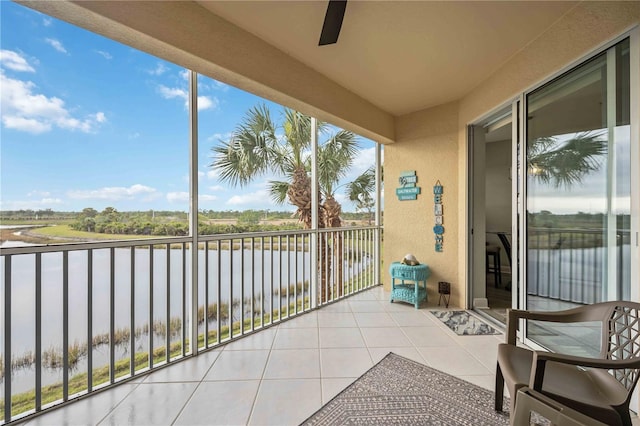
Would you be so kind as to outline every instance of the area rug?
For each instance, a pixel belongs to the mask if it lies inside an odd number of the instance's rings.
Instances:
[[[446,325],[458,335],[484,335],[501,334],[497,330],[473,316],[467,311],[431,311],[432,314]]]
[[[345,389],[301,424],[306,425],[475,425],[509,425],[509,414],[494,411],[494,395],[491,391],[393,353],[389,353],[382,360]],[[505,408],[509,406],[508,398],[504,399]]]

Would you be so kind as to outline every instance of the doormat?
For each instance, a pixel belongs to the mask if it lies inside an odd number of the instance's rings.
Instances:
[[[429,311],[437,318],[458,335],[489,335],[502,334],[499,331],[473,316],[467,311]]]

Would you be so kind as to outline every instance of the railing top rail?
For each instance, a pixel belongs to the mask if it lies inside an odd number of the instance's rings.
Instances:
[[[91,249],[120,248],[155,245],[168,244],[178,244],[191,242],[190,237],[166,237],[164,238],[121,240],[99,241],[41,245],[30,245],[18,247],[12,247],[0,248],[0,256],[26,254],[86,250]]]
[[[603,234],[603,228],[560,228],[538,227],[530,227],[528,232],[543,232],[547,233],[551,232],[558,233],[570,233]],[[629,234],[631,230],[627,229],[618,229],[615,231],[619,234]]]
[[[259,232],[231,233],[225,234],[201,235],[197,238],[202,242],[206,241],[227,240],[231,239],[252,238],[293,235],[310,234],[316,231],[309,229],[300,229],[296,230],[269,231]],[[381,226],[370,225],[372,226],[368,226],[352,227],[352,226],[336,228],[324,228],[318,229],[317,232],[339,232],[355,230],[370,229],[374,229],[381,228]]]
[[[29,245],[17,247],[12,247],[0,248],[0,256],[58,252],[69,251],[77,251],[93,249],[143,247],[154,245],[192,243],[192,237],[169,237],[123,240],[96,241],[86,242],[75,242],[59,244],[35,245]],[[218,241],[236,239],[258,238],[267,237],[293,235],[304,235],[313,233],[315,230],[308,230],[301,229],[299,230],[267,231],[263,232],[235,233],[226,234],[204,235],[198,236],[199,242]],[[316,230],[319,232],[340,232],[357,230],[376,229],[382,228],[382,226],[370,225],[372,226],[353,226],[337,228],[325,228]]]

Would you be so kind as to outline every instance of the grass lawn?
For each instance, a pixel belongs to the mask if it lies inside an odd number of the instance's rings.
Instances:
[[[69,238],[87,240],[125,240],[138,239],[161,238],[158,236],[134,235],[95,233],[93,232],[79,231],[71,229],[69,225],[56,225],[30,230],[29,233],[35,236],[41,236],[47,238]]]

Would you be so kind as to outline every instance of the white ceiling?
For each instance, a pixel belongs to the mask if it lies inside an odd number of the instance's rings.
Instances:
[[[397,116],[460,99],[487,78],[522,48],[535,39],[578,2],[508,1],[350,1],[347,6],[338,44],[319,47],[318,42],[328,1],[197,1],[204,7],[226,20],[258,37],[392,115]]]

